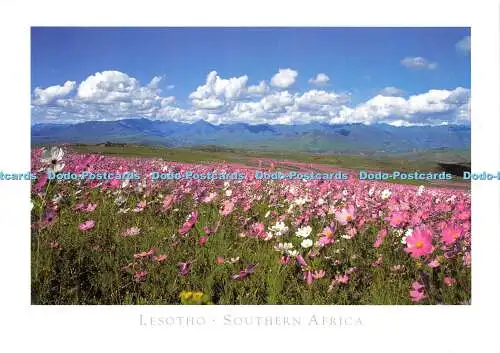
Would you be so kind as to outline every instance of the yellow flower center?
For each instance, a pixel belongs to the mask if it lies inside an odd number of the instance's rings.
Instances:
[[[352,215],[347,215],[346,218],[347,221],[351,221],[353,219]]]
[[[417,241],[415,244],[415,247],[418,249],[422,248],[424,245],[425,244],[421,241]]]

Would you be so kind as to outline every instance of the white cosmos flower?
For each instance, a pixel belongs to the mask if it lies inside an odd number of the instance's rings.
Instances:
[[[229,197],[232,196],[232,191],[233,190],[229,189],[225,191],[225,196]]]
[[[268,210],[264,216],[264,218],[266,218],[270,215],[270,211]]]
[[[65,164],[61,161],[64,155],[64,151],[60,147],[54,146],[48,150],[44,147],[40,160],[41,162],[48,165],[47,169],[53,171],[57,173],[64,169]]]
[[[57,204],[58,203],[63,199],[61,198],[63,198],[61,194],[57,193],[59,194],[57,194],[52,198],[52,202]]]
[[[275,247],[276,250],[286,252],[289,250],[293,249],[293,244],[291,243],[278,243]]]
[[[384,189],[381,194],[381,199],[385,200],[389,198],[391,196],[392,192],[388,189]]]
[[[306,238],[311,234],[312,230],[313,229],[309,226],[305,226],[298,229],[295,234],[299,237]]]
[[[298,251],[296,250],[291,250],[287,251],[287,254],[292,257],[296,257],[298,255]]]
[[[373,187],[371,187],[368,193],[368,194],[370,197],[374,194],[375,188]]]
[[[407,242],[407,238],[411,236],[413,232],[413,229],[409,228],[408,228],[405,233],[403,237],[401,238],[401,242],[402,244],[406,244]]]
[[[128,178],[123,180],[122,180],[121,184],[121,188],[125,188],[129,185],[130,181]]]
[[[114,200],[114,204],[120,206],[118,205],[123,205],[121,204],[125,203],[126,199],[124,196],[120,195]]]
[[[342,237],[341,238],[349,240],[349,239],[353,239],[351,238],[353,237],[346,234],[344,234],[340,236]]]
[[[417,196],[421,196],[425,189],[426,188],[422,185],[420,185],[417,191]]]
[[[301,242],[301,246],[304,248],[308,248],[312,246],[313,245],[313,241],[310,239],[305,239]]]
[[[300,197],[296,199],[295,199],[293,203],[296,205],[301,206],[310,201],[311,200],[307,197]]]
[[[289,228],[285,225],[285,223],[281,221],[278,221],[276,224],[270,227],[270,231],[275,233],[276,236],[280,236],[288,232]]]

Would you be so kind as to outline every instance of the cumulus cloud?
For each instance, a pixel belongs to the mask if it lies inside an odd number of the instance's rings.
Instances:
[[[62,86],[52,86],[45,89],[35,88],[33,104],[39,107],[32,110],[34,120],[45,121],[71,122],[89,120],[110,120],[131,117],[143,117],[154,118],[159,111],[175,103],[175,96],[162,97],[159,86],[164,77],[157,76],[153,77],[150,82],[143,86],[137,79],[119,71],[102,71],[89,76],[77,86],[75,81],[68,81]],[[68,95],[76,88],[76,93],[72,96]]]
[[[211,71],[207,76],[205,84],[199,87],[189,95],[193,105],[201,109],[214,109],[220,107],[224,104],[224,101],[230,101],[238,99],[245,93],[248,80],[248,76],[243,76],[224,79],[219,76],[216,71]]]
[[[393,86],[390,86],[386,87],[379,92],[379,95],[393,97],[398,97],[403,96],[405,92],[403,90]]]
[[[74,89],[77,83],[73,81],[66,81],[63,86],[57,85],[48,87],[44,89],[37,87],[34,91],[34,97],[33,104],[38,105],[44,105],[52,103],[56,99],[62,98],[70,94]]]
[[[326,74],[322,73],[318,73],[315,77],[312,78],[308,81],[310,84],[319,86],[328,84],[329,80],[329,78]]]
[[[164,77],[156,76],[144,85],[135,78],[119,71],[103,71],[89,76],[78,85],[70,80],[63,85],[35,89],[33,93],[32,110],[33,122],[48,122],[71,123],[92,120],[111,120],[143,117],[154,119],[192,122],[202,119],[214,124],[244,122],[250,124],[300,124],[313,122],[330,123],[363,123],[367,124],[386,123],[398,126],[416,125],[465,124],[470,123],[470,90],[460,87],[450,90],[432,90],[404,98],[401,90],[395,87],[386,87],[377,95],[366,101],[353,106],[350,101],[350,93],[319,89],[312,89],[302,92],[292,92],[261,80],[258,84],[248,86],[248,75],[224,79],[214,71],[208,73],[205,82],[189,94],[187,103],[183,99],[178,106],[176,96],[163,96],[160,87]],[[285,86],[283,74],[280,78],[283,87]]]
[[[407,99],[400,97],[395,97],[378,95],[354,108],[344,112],[344,118],[351,122],[370,123],[390,123],[394,124],[396,122],[400,125],[440,125],[446,123],[466,123],[470,122],[470,89],[459,87],[453,90],[431,90],[425,93],[411,96]]]
[[[253,85],[248,87],[248,91],[249,95],[262,95],[268,92],[269,91],[269,87],[265,81],[259,81],[261,82],[257,85]]]
[[[424,69],[433,70],[437,68],[437,66],[438,66],[436,62],[432,62],[422,57],[407,57],[400,61],[403,66],[414,69]]]
[[[298,72],[294,70],[288,68],[286,69],[279,69],[279,72],[274,75],[271,80],[271,85],[274,87],[284,89],[288,88],[294,84],[298,75]]]
[[[466,53],[470,53],[471,47],[471,38],[470,36],[466,36],[462,38],[456,45],[457,50]]]

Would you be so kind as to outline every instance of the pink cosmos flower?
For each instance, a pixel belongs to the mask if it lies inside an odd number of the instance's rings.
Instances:
[[[334,281],[337,283],[348,284],[349,278],[350,277],[346,274],[342,275],[336,275]]]
[[[90,203],[82,210],[85,212],[92,212],[96,209],[97,205],[98,204],[94,204]]]
[[[463,231],[461,227],[457,225],[448,225],[442,230],[441,237],[441,238],[444,244],[449,245],[447,246],[454,244],[457,240],[457,239],[461,237]]]
[[[222,216],[226,216],[228,215],[232,212],[234,208],[234,204],[232,201],[226,200],[223,203],[222,210],[221,208],[220,213]]]
[[[309,270],[307,271],[305,271],[303,275],[304,279],[308,285],[311,285],[313,282],[313,276],[311,271]]]
[[[193,210],[190,215],[187,219],[183,225],[178,231],[180,235],[184,235],[188,233],[197,221],[199,214],[197,210]]]
[[[178,263],[179,267],[179,274],[182,276],[186,276],[189,274],[191,265],[194,261],[195,260],[191,260],[191,261],[182,262]]]
[[[413,302],[418,302],[426,297],[424,290],[424,286],[420,283],[417,281],[416,281],[412,283],[412,284],[410,292],[410,297]]]
[[[465,252],[464,256],[463,257],[463,262],[466,267],[470,267],[471,265],[471,256],[470,252]]]
[[[403,224],[407,222],[408,218],[408,213],[406,212],[393,212],[390,219],[390,225],[393,227],[398,227]]]
[[[297,262],[299,263],[301,267],[306,268],[308,267],[308,264],[307,264],[302,256],[303,255],[297,255],[296,258]]]
[[[379,248],[383,242],[384,239],[387,235],[387,230],[384,228],[380,230],[378,234],[375,242],[373,246],[375,247],[373,248]]]
[[[125,230],[121,233],[121,236],[126,237],[135,236],[139,234],[140,232],[140,228],[134,226],[134,227],[129,228]]]
[[[255,223],[253,223],[250,227],[250,232],[252,236],[255,236],[261,238],[265,238],[267,235],[265,230],[265,226],[263,223],[259,222]]]
[[[146,206],[147,204],[146,200],[141,200],[136,206],[134,210],[132,211],[137,212],[142,212]]]
[[[404,250],[405,252],[410,253],[413,258],[418,258],[430,254],[434,251],[434,247],[432,245],[432,234],[430,230],[423,226],[416,228],[410,236],[406,238],[406,242],[407,246]]]
[[[331,244],[335,242],[334,237],[334,231],[335,227],[332,225],[333,226],[328,226],[324,228],[321,234],[321,236],[316,243],[318,247],[322,247]]]
[[[155,256],[152,257],[153,261],[157,262],[158,263],[162,263],[167,259],[167,255],[165,254],[161,254],[163,255]]]
[[[208,239],[208,236],[204,235],[206,236],[202,236],[199,240],[200,247],[201,246],[205,246],[206,243]]]
[[[152,248],[150,250],[146,252],[146,251],[135,254],[134,253],[134,258],[137,259],[139,259],[147,257],[153,257],[151,256],[155,255],[155,250],[156,249]]]
[[[346,225],[350,222],[354,220],[355,216],[355,209],[353,205],[351,205],[347,208],[348,209],[344,208],[339,212],[337,211],[335,215],[336,220],[342,225]]]
[[[326,273],[326,271],[324,270],[315,270],[313,274],[312,275],[313,278],[316,279],[320,279],[324,277]]]
[[[82,223],[78,226],[79,230],[84,231],[86,231],[92,229],[95,225],[95,221],[91,220],[88,220]]]
[[[284,265],[290,264],[289,263],[291,259],[291,257],[289,256],[282,256],[280,259],[280,263]]]
[[[148,273],[147,271],[139,271],[134,274],[134,280],[139,281],[137,282],[141,281],[145,279]]]
[[[166,195],[163,200],[162,208],[161,211],[164,212],[168,211],[172,206],[174,202],[174,197],[171,195]]]
[[[450,287],[451,286],[456,283],[456,280],[450,277],[445,277],[444,280],[444,284]]]
[[[53,240],[50,244],[50,248],[55,249],[61,249],[61,247],[60,243],[54,240],[54,242]]]
[[[438,260],[436,259],[435,259],[431,261],[427,264],[430,268],[436,268],[440,266],[440,264]]]
[[[248,276],[255,271],[254,270],[254,269],[257,264],[250,264],[248,267],[241,271],[237,274],[231,276],[232,279],[242,279]]]

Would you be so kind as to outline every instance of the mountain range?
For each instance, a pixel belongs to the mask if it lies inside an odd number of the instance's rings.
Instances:
[[[231,148],[319,152],[360,153],[399,153],[439,149],[444,150],[469,150],[471,142],[471,126],[460,125],[399,127],[383,124],[366,125],[362,124],[345,124],[333,125],[318,123],[299,125],[271,125],[267,124],[253,125],[242,123],[214,125],[202,120],[191,124],[178,122],[153,120],[142,118],[110,121],[92,121],[73,124],[32,124],[31,139],[33,145],[70,143],[95,144],[106,142],[157,145],[176,147],[188,147],[212,145]]]

